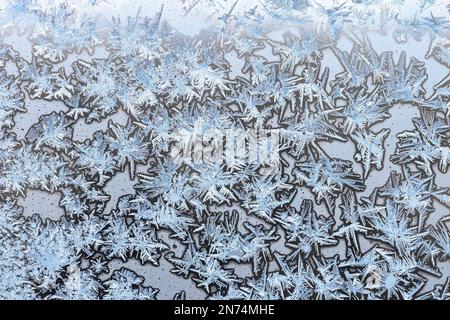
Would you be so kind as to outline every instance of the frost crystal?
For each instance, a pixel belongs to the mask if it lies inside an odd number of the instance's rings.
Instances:
[[[171,5],[138,5],[138,0],[99,1],[5,0],[0,6],[0,299],[291,299],[450,299],[450,185],[447,180],[450,163],[450,76],[445,74],[450,66],[450,12],[444,1],[381,1],[187,0]]]

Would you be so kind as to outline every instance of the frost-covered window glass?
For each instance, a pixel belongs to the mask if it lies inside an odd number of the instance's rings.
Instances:
[[[326,1],[294,0],[0,0],[0,299],[450,299],[450,17],[450,5],[445,0],[402,0]]]

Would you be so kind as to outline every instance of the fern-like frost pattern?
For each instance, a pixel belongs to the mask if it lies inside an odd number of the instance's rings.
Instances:
[[[1,0],[0,30],[0,299],[450,299],[450,176],[450,7],[443,1],[367,0],[363,1],[205,0],[160,1],[161,6],[135,0],[95,1]],[[34,209],[33,194],[43,194],[45,206]],[[407,51],[410,42],[417,50]]]

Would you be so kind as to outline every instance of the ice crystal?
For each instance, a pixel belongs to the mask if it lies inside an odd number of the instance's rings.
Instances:
[[[449,10],[439,1],[382,1],[308,1],[262,0],[253,5],[233,0],[183,1],[180,6],[134,7],[119,1],[82,0],[78,2],[35,0],[8,0],[0,10],[0,255],[0,299],[186,299],[201,291],[210,299],[450,299],[450,281],[446,266],[450,256],[449,206],[450,194],[446,177],[450,163],[450,78],[435,71],[450,67]],[[154,272],[169,272],[195,284],[196,291],[153,287]],[[51,195],[58,201],[38,207],[33,197]],[[428,40],[430,46],[423,55],[410,50]],[[171,18],[179,10],[183,19]],[[207,19],[195,20],[206,13]]]

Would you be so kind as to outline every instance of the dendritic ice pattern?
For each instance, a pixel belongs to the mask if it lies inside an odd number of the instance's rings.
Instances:
[[[446,0],[363,0],[343,1],[297,0],[153,0],[1,0],[0,10],[0,299],[352,299],[450,299],[450,71],[450,6]],[[219,162],[204,155],[216,152],[227,160]],[[250,153],[265,149],[266,155],[249,160]],[[258,139],[264,130],[267,139]]]

